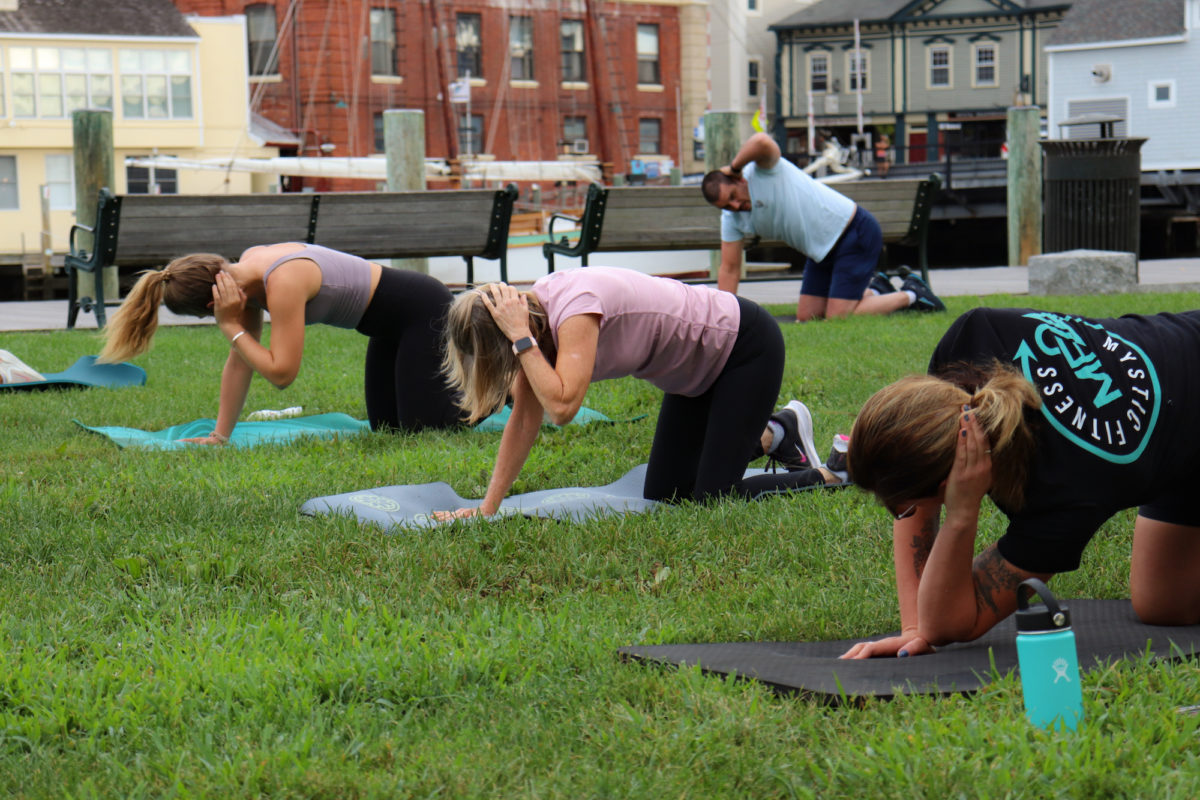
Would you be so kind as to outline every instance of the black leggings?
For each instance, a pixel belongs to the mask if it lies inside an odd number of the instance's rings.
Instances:
[[[784,363],[784,344],[777,322],[758,305],[739,296],[741,316],[737,338],[724,369],[706,392],[693,398],[669,393],[664,396],[649,459],[643,494],[646,499],[672,502],[688,499],[703,501],[716,496],[731,494],[750,499],[766,494],[783,492],[824,482],[819,470],[807,470],[742,478],[749,461],[762,456],[761,437],[778,398]]]
[[[356,330],[370,337],[365,360],[365,397],[369,422],[373,431],[388,428],[407,430],[450,427],[461,424],[461,412],[456,403],[456,395],[450,388],[441,372],[442,340],[446,314],[452,299],[451,293],[441,281],[422,273],[385,267],[373,296]]]

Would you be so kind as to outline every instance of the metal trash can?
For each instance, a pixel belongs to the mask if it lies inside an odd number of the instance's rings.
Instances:
[[[1087,249],[1139,253],[1140,231],[1140,149],[1146,138],[1104,138],[1079,140],[1049,140],[1040,142],[1043,149],[1044,203],[1043,252],[1058,252],[1076,249]]]

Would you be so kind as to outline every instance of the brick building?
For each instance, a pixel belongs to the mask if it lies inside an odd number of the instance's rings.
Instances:
[[[683,119],[681,109],[703,97],[705,78],[680,78],[681,9],[691,3],[584,2],[540,3],[485,0],[353,0],[250,2],[243,0],[173,0],[184,14],[246,17],[252,110],[299,136],[295,155],[365,156],[382,151],[382,112],[392,108],[419,109],[425,113],[427,156],[450,158],[483,154],[499,160],[539,161],[588,154],[624,173],[636,157],[681,163],[681,130],[694,124]],[[319,189],[366,189],[362,181],[325,179]],[[451,83],[470,86],[470,104],[450,102]]]

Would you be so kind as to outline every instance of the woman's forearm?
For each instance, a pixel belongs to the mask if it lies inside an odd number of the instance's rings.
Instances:
[[[917,607],[920,632],[933,645],[969,640],[976,627],[977,615],[975,584],[972,565],[978,521],[977,513],[973,516],[957,516],[948,514],[931,549],[919,587]]]
[[[539,433],[543,411],[527,381],[520,374],[514,384],[513,410],[503,432],[494,468],[484,499],[480,506],[480,513],[490,516],[495,513],[519,474]]]
[[[215,432],[226,439],[231,436],[244,405],[253,373],[249,365],[235,352],[231,350],[222,372],[219,400],[219,408]]]
[[[918,595],[922,576],[938,531],[940,507],[926,508],[919,507],[912,517],[895,521],[893,525],[893,554],[902,630],[913,631],[919,629]]]

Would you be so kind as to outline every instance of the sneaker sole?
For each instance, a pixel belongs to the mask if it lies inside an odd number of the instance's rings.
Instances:
[[[797,400],[793,400],[786,404],[785,408],[792,410],[797,419],[797,425],[802,447],[810,464],[814,468],[820,467],[823,463],[818,455],[814,439],[813,425],[811,413],[803,403]]]

